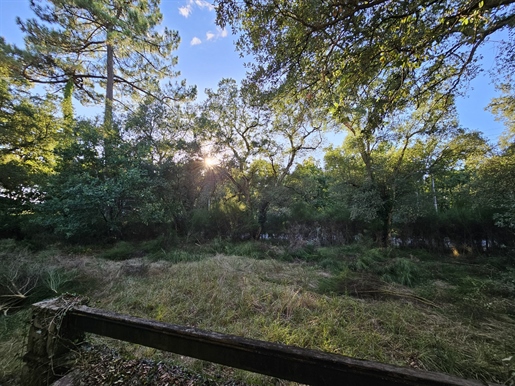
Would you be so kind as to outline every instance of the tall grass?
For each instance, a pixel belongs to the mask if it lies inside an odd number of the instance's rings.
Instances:
[[[68,266],[63,266],[60,252],[55,249],[38,252],[33,252],[11,240],[0,240],[0,385],[19,385],[20,374],[23,366],[22,357],[24,352],[30,317],[28,306],[32,303],[48,298],[58,296],[66,292],[85,292],[95,283],[82,272],[79,276],[79,271]]]
[[[11,247],[4,253],[15,253],[27,273],[33,273],[50,296],[65,289],[89,295],[93,306],[132,315],[247,337],[332,352],[359,358],[449,373],[464,377],[508,384],[513,383],[515,366],[515,343],[515,271],[500,264],[480,265],[437,257],[419,257],[414,253],[365,248],[361,246],[309,249],[291,254],[285,247],[253,242],[232,244],[219,240],[214,243],[200,246],[165,247],[161,243],[112,247],[111,256],[101,253],[102,259],[89,255],[59,255],[59,251],[34,254]],[[128,357],[142,356],[177,362],[213,377],[237,378],[252,384],[273,384],[274,380],[256,375],[99,337],[89,337],[94,342],[107,343]],[[26,311],[0,316],[0,384],[13,382],[19,363],[14,354],[20,353],[28,315]],[[127,256],[147,256],[126,261]]]
[[[100,301],[101,307],[153,319],[248,337],[322,350],[360,358],[406,366],[416,361],[416,366],[424,369],[447,372],[465,377],[504,382],[508,379],[503,359],[515,353],[515,332],[510,321],[495,320],[486,332],[483,324],[472,325],[469,319],[459,314],[450,306],[435,307],[412,301],[408,298],[366,301],[348,296],[330,296],[317,293],[318,282],[324,274],[316,266],[299,263],[293,264],[269,259],[263,260],[219,255],[202,261],[161,266],[157,272],[151,269],[148,277],[137,280],[130,278],[121,279],[110,295]],[[245,381],[258,382],[257,377],[237,372]]]

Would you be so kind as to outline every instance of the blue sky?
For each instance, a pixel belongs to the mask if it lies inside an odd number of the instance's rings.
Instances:
[[[216,89],[218,83],[221,79],[230,77],[239,81],[245,77],[244,59],[235,50],[234,45],[235,37],[231,35],[230,30],[221,30],[215,23],[215,13],[211,4],[205,0],[161,0],[161,7],[164,17],[164,25],[171,29],[178,30],[181,37],[181,44],[176,54],[180,60],[177,68],[181,73],[180,79],[186,79],[189,85],[197,85],[200,99],[204,97],[203,91],[208,88]],[[496,93],[488,71],[493,68],[497,46],[493,42],[481,50],[483,67],[485,71],[472,82],[467,92],[467,97],[458,99],[457,104],[461,125],[469,129],[482,131],[488,139],[495,142],[503,130],[502,125],[494,120],[493,115],[484,110]],[[22,46],[23,42],[21,32],[15,22],[16,15],[24,19],[32,16],[29,6],[29,0],[0,0],[0,33],[8,42]]]

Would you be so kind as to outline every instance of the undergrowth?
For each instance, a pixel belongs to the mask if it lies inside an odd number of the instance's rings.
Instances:
[[[79,292],[90,297],[92,306],[141,317],[182,325],[331,352],[358,358],[448,373],[463,377],[513,385],[515,381],[515,270],[504,258],[467,260],[453,259],[447,256],[428,256],[425,252],[370,248],[358,245],[318,248],[307,246],[293,250],[287,245],[255,242],[231,243],[216,239],[213,243],[198,245],[168,245],[158,241],[153,242],[116,244],[105,251],[63,254],[58,249],[33,253],[10,244],[0,250],[3,274],[7,273],[8,261],[16,261],[15,267],[24,278],[35,278],[37,285],[27,297],[32,301],[40,298],[42,293],[49,297],[64,291]],[[94,344],[106,343],[126,356],[170,361],[214,377],[239,379],[251,384],[274,384],[274,380],[253,374],[142,347],[96,337],[89,337]],[[23,308],[0,317],[0,383],[13,384],[23,339],[26,334],[27,311]]]

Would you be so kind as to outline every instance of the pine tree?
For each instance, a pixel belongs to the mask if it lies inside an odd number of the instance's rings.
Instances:
[[[180,75],[173,69],[177,62],[177,58],[171,54],[177,48],[180,41],[179,34],[166,28],[161,32],[156,31],[162,20],[158,0],[31,0],[31,8],[38,18],[24,21],[17,19],[25,35],[26,49],[23,59],[23,75],[28,80],[67,90],[73,85],[75,96],[83,102],[100,102],[103,96],[98,93],[98,84],[105,89],[105,110],[104,119],[106,131],[113,130],[113,102],[120,102],[126,104],[142,96],[162,96],[159,98],[177,100],[195,95],[195,88],[186,88],[185,80],[174,86],[169,82],[164,93],[160,93],[161,89],[161,80],[174,78]]]

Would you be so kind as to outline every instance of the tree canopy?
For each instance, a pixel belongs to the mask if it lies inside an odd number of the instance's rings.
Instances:
[[[170,82],[180,74],[174,69],[177,59],[172,52],[177,49],[180,39],[177,31],[158,28],[162,20],[159,0],[136,0],[132,1],[110,0],[55,0],[49,1],[31,0],[30,5],[37,18],[24,21],[18,18],[18,23],[25,34],[26,50],[20,53],[23,65],[21,71],[23,76],[30,81],[64,89],[65,85],[72,85],[79,100],[86,102],[97,102],[104,99],[106,105],[105,120],[112,121],[112,104],[115,100],[123,105],[130,102],[129,97],[153,96],[163,101],[167,99],[177,100],[194,95],[195,89],[186,87],[185,80],[175,86]],[[103,99],[95,85],[101,85],[105,92]],[[163,79],[168,82],[165,88],[166,93],[161,93]]]
[[[452,93],[456,91],[458,84],[477,73],[477,50],[493,33],[504,28],[512,28],[515,18],[513,1],[462,1],[388,1],[384,0],[343,2],[339,1],[279,1],[257,0],[249,1],[217,0],[218,22],[221,26],[230,25],[240,36],[236,46],[244,53],[252,55],[256,63],[250,64],[252,80],[272,88],[309,89],[310,93],[329,93],[332,97],[346,95],[352,98],[358,96],[372,84],[380,82],[373,92],[379,107],[386,111],[409,101],[417,102],[421,96],[432,92]],[[513,40],[506,42],[512,52]]]

